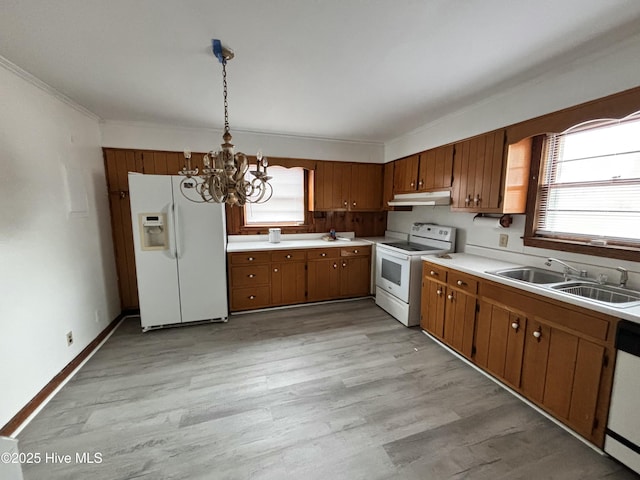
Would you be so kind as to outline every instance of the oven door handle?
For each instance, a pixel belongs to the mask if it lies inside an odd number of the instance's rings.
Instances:
[[[377,254],[381,257],[385,256],[394,258],[402,260],[408,260],[409,258],[408,256],[403,254],[394,252],[383,248],[379,248]]]

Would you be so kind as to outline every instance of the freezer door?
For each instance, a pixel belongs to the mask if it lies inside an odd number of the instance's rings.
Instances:
[[[173,203],[171,177],[164,175],[151,175],[129,174],[129,184],[134,246],[139,298],[141,322],[143,328],[180,323],[181,321],[177,265],[175,255],[175,239],[173,233]],[[166,249],[142,249],[141,244],[144,216],[158,213],[166,216],[166,223],[168,243]]]
[[[187,322],[211,319],[226,319],[228,315],[226,271],[226,233],[224,205],[207,203],[195,203],[185,198],[180,189],[180,184],[184,177],[172,176],[173,195],[175,206],[175,232],[182,315],[182,321]]]

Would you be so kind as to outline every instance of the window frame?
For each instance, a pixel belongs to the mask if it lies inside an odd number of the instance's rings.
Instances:
[[[243,222],[245,227],[252,227],[265,228],[278,227],[283,228],[305,226],[308,222],[307,214],[309,198],[308,197],[309,178],[308,171],[302,167],[287,167],[280,165],[271,165],[271,169],[278,168],[288,169],[298,168],[302,170],[302,220],[301,222],[287,221],[278,222],[250,223],[247,222],[247,207],[252,205],[248,203],[242,207]],[[277,171],[274,175],[277,175]]]
[[[310,170],[314,170],[316,166],[316,161],[304,159],[269,157],[269,162],[270,166],[280,166],[288,168],[295,167],[300,167],[304,169],[304,200],[305,204],[304,219],[304,223],[300,225],[290,225],[286,226],[280,225],[245,225],[244,207],[226,205],[226,227],[228,235],[253,235],[268,234],[269,229],[274,227],[281,228],[282,233],[286,234],[303,233],[310,233],[314,232],[313,212],[309,211],[309,190]],[[248,156],[250,164],[254,164],[256,160],[254,156]]]
[[[538,195],[540,188],[540,181],[544,160],[546,134],[533,136],[532,149],[531,170],[527,200],[525,226],[523,241],[525,246],[596,256],[628,261],[640,262],[640,248],[627,245],[610,244],[604,245],[593,245],[586,242],[582,239],[574,238],[558,238],[536,235],[535,230],[538,213]]]

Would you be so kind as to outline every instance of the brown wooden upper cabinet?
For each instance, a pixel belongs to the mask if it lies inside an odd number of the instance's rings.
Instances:
[[[428,191],[438,189],[447,189],[452,185],[453,145],[446,145],[441,147],[436,148],[398,160],[394,164],[394,176],[393,189],[394,193],[410,193]]]
[[[505,131],[502,129],[455,144],[453,167],[452,210],[457,211],[492,213],[525,213],[527,191],[531,152],[531,139],[527,138],[515,144],[505,147]]]
[[[313,176],[310,210],[315,211],[382,211],[383,170],[384,166],[380,164],[357,163],[318,161]]]

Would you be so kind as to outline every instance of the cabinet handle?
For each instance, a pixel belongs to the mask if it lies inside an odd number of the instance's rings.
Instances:
[[[422,186],[424,182],[423,181],[422,179],[421,179],[418,184],[420,187]]]
[[[347,265],[347,263],[342,263],[342,267],[345,268]]]
[[[347,201],[344,201],[344,206],[347,207],[348,203]]]
[[[276,272],[278,272],[278,268],[274,268],[274,272],[278,273]]]
[[[255,274],[248,274],[248,276],[247,274],[248,278],[254,278],[255,276]]]
[[[471,196],[469,193],[465,199],[465,206],[469,206],[471,202]]]
[[[458,286],[462,286],[467,284],[461,280],[459,280],[456,282]]]
[[[439,274],[432,270],[430,272],[431,277],[432,276],[438,276]]]
[[[453,301],[454,299],[453,295],[451,294],[450,293],[447,297],[449,300]]]
[[[540,339],[542,334],[539,328],[538,330],[534,331],[533,334],[534,337],[539,340]]]
[[[437,289],[439,290],[436,290],[436,294],[439,296],[443,295],[442,294],[442,290],[441,289]]]
[[[254,257],[248,257],[248,261],[253,261],[254,259]]]
[[[476,194],[474,201],[474,203],[477,207],[480,204],[481,200],[481,199],[479,194]]]
[[[356,206],[356,202],[353,202],[352,205],[355,206]]]
[[[359,252],[358,248],[357,250],[356,248],[354,251],[355,254],[358,254]]]
[[[519,323],[517,320],[515,323],[514,321],[511,325],[512,328],[517,331],[519,327]]]
[[[415,187],[415,183],[413,180],[410,184],[411,187]]]
[[[290,259],[291,257],[290,253],[289,255],[288,253],[286,256],[287,259]]]
[[[335,269],[337,268],[337,264],[335,262],[333,265],[334,270]]]
[[[321,253],[320,256],[322,257],[326,257],[327,254],[325,253]]]
[[[255,296],[254,295],[250,295],[248,298],[251,300],[255,299]]]

